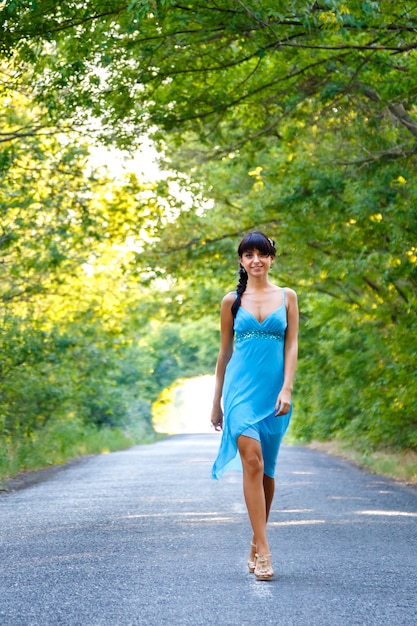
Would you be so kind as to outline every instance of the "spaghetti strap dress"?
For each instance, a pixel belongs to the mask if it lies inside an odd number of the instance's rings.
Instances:
[[[282,289],[282,304],[262,322],[240,305],[234,321],[234,350],[226,368],[223,389],[224,424],[219,450],[212,469],[212,478],[219,479],[225,471],[232,469],[242,469],[237,444],[238,437],[243,434],[259,440],[262,447],[265,474],[273,477],[277,458],[281,441],[288,427],[292,412],[292,405],[289,413],[275,417],[275,404],[284,380],[284,348],[287,319],[285,300],[285,289]]]

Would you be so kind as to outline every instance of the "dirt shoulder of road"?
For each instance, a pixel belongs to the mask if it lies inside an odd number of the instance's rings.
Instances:
[[[334,456],[341,458],[353,464],[366,472],[387,477],[401,484],[417,489],[417,454],[413,451],[396,452],[392,451],[377,451],[364,454],[364,453],[344,445],[336,441],[329,441],[325,442],[313,441],[305,447]]]
[[[0,496],[6,494],[18,491],[32,486],[50,479],[60,472],[68,468],[85,462],[94,455],[90,455],[85,457],[79,457],[72,459],[64,464],[51,466],[37,470],[22,472],[12,478],[0,479]]]

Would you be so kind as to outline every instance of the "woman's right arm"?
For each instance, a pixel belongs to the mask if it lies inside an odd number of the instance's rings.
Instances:
[[[211,416],[211,422],[216,430],[221,430],[223,423],[223,413],[221,405],[221,400],[222,396],[224,379],[226,367],[233,353],[233,317],[231,311],[231,307],[235,299],[236,295],[232,292],[224,297],[222,301],[220,318],[221,334],[221,343],[216,368],[215,389],[214,393],[213,406]]]

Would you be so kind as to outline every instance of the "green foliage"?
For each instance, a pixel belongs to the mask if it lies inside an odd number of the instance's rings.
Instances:
[[[399,323],[381,327],[375,319],[363,319],[359,311],[335,305],[334,300],[328,297],[320,297],[320,306],[310,300],[304,304],[304,322],[301,327],[301,355],[296,398],[297,416],[293,424],[293,434],[305,441],[338,438],[350,441],[356,449],[372,451],[379,448],[396,449],[416,449],[417,418],[412,399],[417,390],[409,368],[415,359],[415,345],[412,339],[415,320],[406,318]]]
[[[95,426],[126,426],[137,412],[147,421],[149,403],[176,378],[203,373],[214,367],[217,327],[207,320],[217,318],[221,296],[235,287],[236,241],[249,229],[262,228],[277,239],[279,252],[274,279],[298,290],[302,311],[300,364],[293,431],[304,439],[338,437],[358,442],[363,447],[393,446],[416,449],[415,370],[417,267],[416,236],[416,51],[417,9],[414,2],[361,2],[357,0],[231,2],[227,0],[180,4],[162,1],[57,3],[53,0],[43,3],[7,2],[1,10],[3,72],[1,82],[3,140],[0,152],[2,229],[0,233],[4,362],[2,366],[4,403],[2,423],[7,432],[24,432],[29,438],[65,414]],[[77,138],[74,128],[133,151],[144,131],[153,136],[170,176],[147,189],[133,177],[116,186],[89,167],[85,144]]]
[[[89,159],[87,146],[73,133],[55,135],[39,132],[38,121],[44,118],[44,111],[20,94],[4,94],[3,123],[9,137],[0,150],[2,166],[0,200],[0,275],[0,439],[3,452],[3,473],[36,467],[43,463],[60,462],[77,454],[95,451],[103,438],[124,444],[152,436],[151,405],[165,384],[169,384],[185,370],[190,372],[214,365],[213,349],[202,348],[200,355],[193,329],[166,327],[151,318],[164,318],[164,295],[155,293],[150,284],[154,271],[145,263],[137,265],[141,237],[151,238],[164,213],[159,203],[150,196],[150,187],[141,185],[133,174],[116,184],[104,173],[95,171]],[[146,276],[140,284],[136,278],[145,272]],[[25,127],[25,137],[18,129]]]
[[[270,0],[259,2],[210,1],[205,3],[133,2],[87,0],[80,4],[51,1],[30,7],[25,3],[7,3],[0,14],[3,30],[3,55],[15,54],[18,62],[27,64],[35,82],[34,95],[47,106],[55,122],[70,114],[79,121],[86,121],[91,113],[101,118],[101,136],[129,147],[144,129],[162,129],[161,138],[174,131],[176,135],[192,130],[198,132],[201,139],[222,149],[266,135],[279,136],[283,120],[299,116],[310,121],[347,104],[364,118],[378,123],[388,105],[402,124],[414,101],[416,85],[415,52],[416,7],[414,2],[359,2],[355,0],[315,3],[305,0],[281,3]],[[233,128],[232,143],[221,133],[225,123]]]
[[[134,429],[97,428],[92,425],[86,425],[75,419],[67,420],[57,420],[51,422],[44,428],[35,432],[31,438],[9,439],[2,438],[2,445],[0,451],[0,479],[9,477],[24,471],[41,469],[49,466],[62,464],[74,458],[91,454],[107,453],[129,447],[139,442],[152,442],[156,436],[148,429],[143,428],[140,424]]]
[[[153,356],[153,365],[151,375],[149,379],[152,385],[152,395],[171,385],[178,377],[190,378],[214,371],[216,363],[219,345],[219,337],[218,324],[211,318],[202,317],[197,321],[186,323],[173,322],[153,325],[150,332],[142,341],[147,353]]]

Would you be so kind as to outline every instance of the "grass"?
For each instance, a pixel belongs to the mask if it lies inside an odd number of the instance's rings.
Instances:
[[[50,425],[45,429],[36,433],[29,439],[27,438],[12,442],[4,439],[0,441],[0,482],[24,472],[32,471],[63,464],[73,459],[94,454],[102,454],[125,449],[137,444],[150,443],[161,437],[150,430],[149,426],[139,424],[134,428],[127,430],[116,428],[106,428],[86,427],[80,422],[75,420]]]
[[[362,450],[356,449],[349,445],[338,441],[322,442],[314,441],[307,445],[311,448],[346,459],[374,474],[383,475],[410,484],[417,485],[417,453],[411,450],[398,451],[386,449],[378,451],[366,452]]]
[[[0,482],[25,472],[61,465],[73,459],[90,455],[107,453],[128,448],[134,445],[150,443],[164,437],[152,431],[146,423],[140,422],[133,428],[126,430],[114,428],[105,428],[87,427],[79,421],[73,419],[66,422],[58,422],[37,433],[30,438],[17,441],[0,440]],[[373,473],[390,477],[409,484],[417,485],[417,453],[411,450],[405,451],[385,450],[365,452],[340,441],[332,441],[324,442],[314,441],[306,445],[311,448],[346,459]],[[288,434],[286,441],[290,444],[300,443]]]

